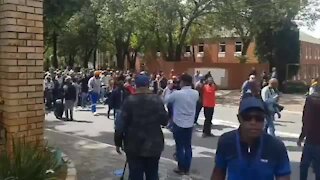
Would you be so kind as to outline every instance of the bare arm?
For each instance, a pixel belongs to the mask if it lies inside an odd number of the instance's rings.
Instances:
[[[225,170],[215,167],[212,173],[211,180],[225,180],[226,176],[226,170]]]

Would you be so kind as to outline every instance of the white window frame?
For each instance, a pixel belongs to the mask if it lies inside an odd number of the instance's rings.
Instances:
[[[221,41],[223,42],[219,42],[219,49],[218,58],[225,58],[227,49],[226,50],[227,46],[227,45],[225,41]],[[222,48],[220,47],[224,46],[224,51],[222,51]]]
[[[184,57],[188,58],[191,57],[191,52],[192,50],[190,45],[186,45],[188,46],[185,46],[185,50]],[[187,51],[187,47],[188,49],[190,51]]]
[[[236,41],[235,44],[235,52],[238,53],[242,53],[243,45],[244,44],[240,41]],[[241,46],[241,50],[239,51],[237,51],[237,46]]]
[[[219,42],[219,53],[226,53],[226,46],[227,48],[226,43],[224,40],[223,42]],[[224,46],[224,50],[223,52],[221,46]]]

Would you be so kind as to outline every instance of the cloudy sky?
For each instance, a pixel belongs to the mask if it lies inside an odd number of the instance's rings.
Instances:
[[[303,32],[307,32],[306,33],[318,38],[320,38],[320,19],[313,28],[313,30],[311,30],[306,27],[301,27],[301,29]]]

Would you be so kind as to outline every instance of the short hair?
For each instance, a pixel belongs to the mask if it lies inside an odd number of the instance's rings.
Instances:
[[[180,80],[187,84],[188,85],[192,85],[193,80],[192,76],[191,76],[188,74],[183,74],[182,76],[181,74]]]
[[[269,81],[270,85],[272,83],[278,83],[278,80],[275,78],[271,78]]]
[[[250,75],[249,78],[251,80],[255,79],[257,77],[254,75]]]

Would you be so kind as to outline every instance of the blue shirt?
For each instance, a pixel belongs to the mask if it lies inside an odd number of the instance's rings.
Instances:
[[[193,127],[197,101],[199,100],[199,95],[198,91],[194,90],[189,86],[185,86],[187,87],[184,87],[180,90],[172,92],[171,94],[167,94],[165,98],[165,103],[168,104],[172,104],[173,108],[173,122],[178,126],[184,128],[189,128]]]
[[[257,140],[250,148],[246,143],[240,141],[240,146],[242,157],[245,163],[244,163],[246,167],[241,167],[242,168],[249,169],[254,168],[254,171],[247,171],[248,173],[244,175],[246,180],[255,180],[249,177],[253,174],[257,174],[263,177],[263,180],[274,180],[275,177],[289,176],[291,173],[290,163],[285,145],[279,140],[267,134],[264,134],[262,140],[263,138],[263,145],[261,151],[261,157],[257,158],[259,166],[254,167],[250,167],[256,159],[258,150],[260,146],[261,140]],[[242,178],[229,178],[232,177],[240,177],[236,174],[239,172],[233,172],[233,169],[239,169],[240,167],[234,167],[239,157],[237,150],[237,137],[238,129],[224,134],[220,137],[216,154],[215,163],[217,168],[226,170],[228,175],[228,180],[238,180]]]

